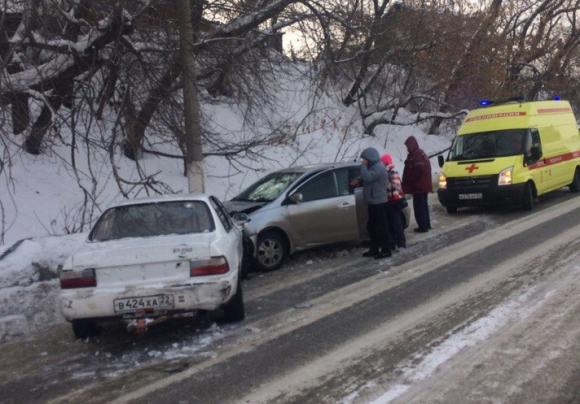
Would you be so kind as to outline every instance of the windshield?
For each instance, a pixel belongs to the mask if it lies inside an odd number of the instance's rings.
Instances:
[[[89,236],[90,241],[106,241],[132,237],[149,237],[174,234],[204,233],[213,231],[214,225],[208,206],[203,201],[177,201],[123,206],[109,209],[98,220]]]
[[[279,172],[268,175],[252,185],[232,200],[237,201],[266,202],[271,202],[277,198],[297,179],[304,174],[300,172]]]
[[[525,129],[516,129],[514,130],[507,130],[469,134],[456,137],[452,146],[449,158],[450,161],[456,161],[486,158],[490,158],[510,156],[522,154],[523,144],[527,130]]]

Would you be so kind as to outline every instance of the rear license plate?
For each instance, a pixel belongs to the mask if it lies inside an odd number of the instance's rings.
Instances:
[[[482,193],[468,193],[466,194],[459,194],[458,196],[459,200],[475,200],[484,198]]]
[[[165,310],[174,308],[174,301],[172,295],[153,295],[155,296],[134,297],[114,299],[114,313],[132,313],[138,310]]]

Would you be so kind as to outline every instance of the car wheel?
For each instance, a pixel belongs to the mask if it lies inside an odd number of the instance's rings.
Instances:
[[[446,210],[448,214],[456,214],[458,209],[456,206],[446,206]]]
[[[242,321],[245,317],[245,308],[243,300],[243,296],[242,287],[241,281],[238,281],[237,289],[235,294],[223,307],[223,322],[227,323],[236,322]]]
[[[243,280],[247,279],[249,275],[248,276],[249,272],[248,267],[244,260],[242,260],[242,262],[240,265],[240,275]]]
[[[95,321],[88,319],[80,319],[78,320],[73,320],[72,323],[73,332],[76,338],[83,339],[93,337],[98,335],[100,330]]]
[[[270,231],[263,234],[258,237],[256,260],[257,266],[264,271],[269,271],[277,269],[282,265],[288,254],[288,248],[287,243],[283,235],[278,232]]]
[[[241,263],[241,273],[242,279],[247,279],[249,274],[253,269],[253,255],[254,248],[252,243],[250,239],[246,236],[244,236],[243,241],[243,253]]]
[[[570,191],[573,192],[579,192],[580,190],[580,168],[576,168],[575,174],[572,182],[570,185]]]
[[[522,206],[524,210],[529,211],[533,210],[535,201],[533,189],[531,183],[527,183],[524,189],[523,197]]]

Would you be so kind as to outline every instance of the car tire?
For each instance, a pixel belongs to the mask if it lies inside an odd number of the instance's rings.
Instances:
[[[244,280],[248,279],[249,275],[249,270],[247,265],[243,259],[240,265],[240,273],[241,279],[245,279]]]
[[[245,316],[245,308],[243,300],[243,296],[242,287],[241,281],[238,281],[237,289],[235,294],[227,303],[222,306],[223,311],[223,315],[222,322],[227,323],[238,322],[244,320]]]
[[[573,192],[575,193],[580,191],[580,168],[576,168],[574,177],[572,182],[569,187],[571,192]]]
[[[252,242],[248,237],[244,235],[243,240],[243,253],[241,263],[241,273],[242,279],[247,279],[250,272],[252,272],[254,265],[253,256],[254,248]]]
[[[270,271],[278,269],[283,264],[287,257],[288,253],[288,247],[286,239],[280,232],[274,231],[267,231],[258,237],[256,257],[256,264],[259,269],[263,271]]]
[[[459,209],[455,206],[446,206],[446,210],[448,214],[456,214],[458,210]]]
[[[533,186],[528,182],[525,187],[524,190],[523,195],[522,206],[523,210],[528,211],[529,211],[533,210],[535,202],[534,192],[533,190]]]
[[[81,319],[77,320],[72,320],[72,326],[73,332],[76,338],[80,339],[84,339],[94,337],[99,334],[100,330],[95,321],[88,319]]]

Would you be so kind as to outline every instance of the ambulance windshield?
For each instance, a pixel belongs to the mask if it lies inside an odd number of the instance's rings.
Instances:
[[[513,130],[507,130],[477,133],[458,136],[454,140],[449,157],[449,161],[458,161],[476,159],[512,156],[522,154],[525,137],[527,129],[515,129]]]

